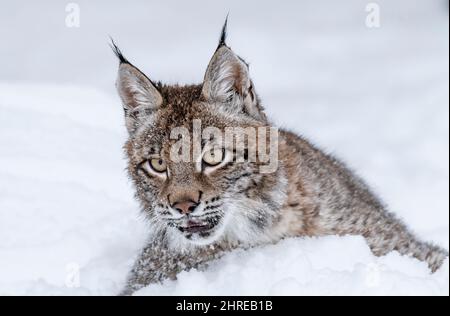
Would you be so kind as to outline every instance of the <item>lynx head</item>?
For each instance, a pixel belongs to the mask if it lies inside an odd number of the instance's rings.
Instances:
[[[125,146],[128,162],[128,170],[136,189],[136,194],[157,238],[166,238],[171,245],[205,245],[218,241],[245,242],[265,237],[265,230],[277,220],[285,194],[285,181],[281,165],[269,172],[261,172],[261,167],[279,162],[277,148],[269,155],[277,161],[263,161],[261,154],[254,151],[259,143],[267,151],[273,132],[265,128],[269,125],[254,89],[247,64],[225,44],[226,22],[219,45],[210,62],[202,85],[180,86],[170,86],[152,82],[148,77],[126,59],[113,42],[113,48],[120,60],[117,87],[124,109],[129,138]],[[246,132],[239,135],[235,133],[232,141],[225,141],[230,130]]]

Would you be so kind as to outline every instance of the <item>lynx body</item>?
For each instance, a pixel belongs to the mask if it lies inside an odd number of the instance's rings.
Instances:
[[[174,161],[171,154],[178,141],[171,132],[183,128],[191,137],[188,143],[193,143],[195,121],[201,121],[202,126],[212,126],[221,132],[230,127],[257,129],[272,126],[266,116],[249,75],[248,65],[225,44],[226,24],[219,45],[210,62],[202,85],[180,86],[169,86],[153,82],[127,60],[114,44],[113,47],[120,61],[117,87],[124,109],[129,138],[125,145],[129,174],[136,189],[136,196],[149,223],[151,230],[148,242],[134,265],[122,295],[129,295],[149,284],[175,278],[180,271],[203,267],[226,252],[238,247],[250,247],[276,242],[286,237],[337,235],[363,235],[375,255],[381,256],[393,251],[427,262],[432,271],[436,271],[448,255],[444,249],[420,240],[398,219],[393,215],[362,181],[340,161],[318,149],[305,139],[288,131],[280,130],[277,136],[276,169],[269,173],[261,172],[261,159],[248,159],[249,141],[243,151],[233,150],[211,138],[201,139],[200,148],[189,150],[190,161]],[[219,146],[221,150],[209,151]]]

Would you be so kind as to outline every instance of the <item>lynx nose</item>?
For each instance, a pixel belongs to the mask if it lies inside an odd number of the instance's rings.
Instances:
[[[198,205],[199,204],[192,201],[183,201],[181,202],[176,202],[172,207],[182,214],[185,215],[186,215],[193,212]]]

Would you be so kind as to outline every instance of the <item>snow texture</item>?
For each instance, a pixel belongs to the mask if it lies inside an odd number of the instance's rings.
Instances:
[[[126,137],[122,109],[113,87],[118,64],[107,45],[108,34],[114,37],[127,57],[154,79],[172,83],[200,82],[216,44],[224,17],[230,11],[229,45],[251,63],[251,74],[269,114],[279,125],[295,130],[344,160],[363,177],[396,213],[423,238],[449,248],[449,66],[448,15],[445,1],[417,0],[377,1],[381,10],[381,28],[371,30],[365,26],[367,1],[284,1],[273,7],[273,1],[228,1],[224,3],[200,1],[135,1],[127,4],[97,1],[77,1],[81,10],[80,28],[66,28],[65,4],[60,1],[18,2],[0,2],[0,197],[0,295],[114,295],[120,291],[128,271],[145,240],[146,231],[126,175],[122,145]],[[329,237],[322,238],[297,238],[247,251],[236,251],[213,263],[207,271],[182,272],[177,280],[147,287],[136,295],[400,295],[449,295],[449,261],[434,275],[430,274],[425,264],[393,253],[383,258],[374,257],[361,237]]]

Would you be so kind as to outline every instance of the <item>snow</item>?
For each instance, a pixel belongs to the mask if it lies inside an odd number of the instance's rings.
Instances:
[[[136,295],[235,295],[259,295],[263,296],[284,295],[410,295],[448,294],[448,259],[445,268],[431,277],[426,264],[393,253],[383,258],[375,259],[361,237],[348,237],[338,238],[332,237],[283,240],[281,243],[249,251],[238,251],[231,253],[221,260],[215,263],[205,272],[194,271],[180,273],[177,281],[168,281],[163,285],[152,285],[140,291]]]
[[[0,4],[0,56],[0,89],[0,295],[113,295],[120,291],[128,271],[145,240],[146,230],[126,174],[122,145],[126,137],[122,110],[113,87],[118,64],[106,44],[108,34],[114,37],[126,55],[153,78],[169,82],[199,82],[216,43],[223,18],[230,11],[230,45],[251,63],[251,73],[269,114],[277,123],[301,133],[343,159],[375,189],[395,212],[423,238],[449,248],[449,165],[448,18],[444,1],[380,1],[382,28],[369,30],[364,26],[366,1],[348,0],[345,5],[332,1],[286,1],[274,7],[272,1],[228,1],[226,6],[193,0],[186,2],[137,1],[126,6],[99,0],[80,2],[81,28],[66,29],[64,5],[56,1],[43,1],[38,4],[15,2]],[[283,295],[449,295],[449,262],[433,276],[422,262],[393,253],[383,258],[374,257],[361,237],[329,237],[322,238],[298,238],[247,251],[236,251],[213,263],[207,271],[182,272],[177,280],[144,288],[136,295]]]

